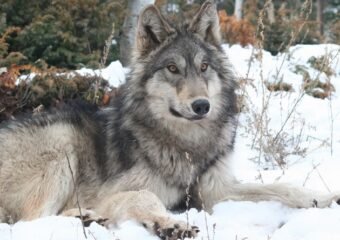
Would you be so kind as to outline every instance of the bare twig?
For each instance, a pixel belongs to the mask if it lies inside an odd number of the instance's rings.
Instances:
[[[334,120],[332,102],[332,97],[330,97],[329,100],[330,121],[330,135],[331,133],[330,140],[330,147],[331,155],[333,155],[333,150],[334,132]],[[323,69],[327,67],[326,61],[327,63],[328,61],[328,65],[331,65],[335,58],[337,61],[336,65],[338,65],[339,61],[339,58],[336,57],[340,54],[340,50],[339,49],[333,58],[332,59],[329,53],[327,56],[331,59],[327,59],[326,55],[325,58],[323,59],[322,66],[320,71],[320,75]],[[331,84],[331,79],[327,74],[327,81],[330,86]]]
[[[111,46],[112,46],[112,42],[115,32],[115,25],[113,22],[112,26],[112,30],[111,33],[105,43],[103,51],[103,55],[100,61],[100,73],[105,66],[110,50]],[[94,102],[97,104],[99,99],[98,92],[101,79],[102,78],[97,78],[96,80],[94,98]]]
[[[97,239],[91,231],[88,231],[90,235],[91,235],[94,240],[98,240]]]
[[[332,100],[330,97],[329,101],[329,105],[330,117],[330,136],[331,134],[330,139],[330,147],[331,157],[333,154],[333,148],[334,132],[334,120],[332,104]]]
[[[312,11],[312,1],[310,0],[305,0],[305,2],[303,4],[302,10],[300,14],[300,19],[302,19],[302,22],[299,27],[297,31],[291,33],[291,37],[288,43],[285,47],[285,52],[279,68],[277,71],[277,73],[275,79],[278,80],[279,76],[280,73],[283,67],[283,65],[288,55],[288,50],[292,45],[300,33],[307,22],[308,19]],[[280,53],[283,49],[284,44],[281,44],[280,48],[278,50]]]
[[[295,111],[298,104],[302,99],[305,94],[303,91],[300,96],[295,102],[292,108],[286,118],[280,129],[275,136],[273,140],[274,144],[275,143],[283,130],[287,123],[290,118]]]
[[[212,240],[216,239],[215,238],[216,230],[216,223],[214,223],[213,226],[213,236]]]
[[[101,59],[100,66],[101,69],[104,68],[107,61],[108,56],[110,51],[111,45],[112,47],[112,42],[115,32],[115,23],[113,23],[112,26],[112,30],[107,40],[105,41],[105,45],[103,51],[103,55]]]
[[[262,143],[261,145],[263,133],[262,130],[263,129],[262,122],[264,111],[265,113],[264,106],[264,89],[263,68],[263,52],[264,32],[264,25],[263,21],[265,12],[265,10],[271,1],[272,0],[266,0],[264,7],[261,10],[259,14],[257,29],[258,35],[259,35],[259,39],[257,43],[259,51],[260,67],[261,89],[262,87],[262,110],[260,115],[260,119],[257,121],[257,125],[255,134],[251,149],[252,148],[253,150],[258,133],[260,132],[260,137],[259,142],[260,140],[259,159],[259,163],[260,161],[262,150]]]
[[[198,187],[198,195],[201,202],[202,209],[204,214],[205,224],[207,235],[207,239],[210,240],[209,229],[207,219],[206,210],[204,202],[202,197],[201,192],[199,181],[199,177],[196,178],[196,183]]]
[[[69,169],[71,173],[72,179],[74,186],[76,198],[76,202],[78,207],[79,212],[82,225],[83,231],[83,233],[86,239],[87,239],[87,235],[85,230],[84,221],[83,215],[82,212],[79,201],[78,191],[76,182],[74,176],[73,170],[72,170],[69,158],[67,154],[68,153],[65,153],[68,164]]]
[[[324,179],[317,168],[315,168],[316,171],[322,182],[329,193],[331,193],[331,192],[330,188],[329,188],[327,183],[326,183]]]
[[[187,184],[186,193],[186,218],[187,224],[186,229],[188,232],[189,228],[189,204],[191,196],[190,195],[190,189],[192,182],[192,177],[194,169],[192,162],[192,160],[188,152],[185,152],[185,156],[188,161],[189,161],[190,167],[190,172],[189,179]]]
[[[305,187],[305,186],[311,175],[316,169],[320,164],[321,163],[318,164],[313,166],[313,168],[307,175],[302,186]]]

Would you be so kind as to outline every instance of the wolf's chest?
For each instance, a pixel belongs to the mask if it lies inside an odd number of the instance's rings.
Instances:
[[[167,185],[171,186],[175,186],[179,188],[184,189],[188,187],[189,185],[193,185],[198,178],[207,171],[210,167],[214,165],[220,156],[220,154],[213,151],[211,152],[207,152],[204,154],[198,154],[194,152],[190,153],[173,147],[165,146],[160,147],[158,146],[152,150],[144,154],[144,158],[147,163],[152,170],[157,172],[157,173]]]

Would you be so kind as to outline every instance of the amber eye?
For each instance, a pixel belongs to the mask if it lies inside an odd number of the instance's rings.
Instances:
[[[174,64],[169,64],[167,67],[170,72],[174,73],[178,73],[179,71],[176,65]]]
[[[202,63],[201,66],[201,71],[204,72],[207,70],[208,66],[208,64],[206,63]]]

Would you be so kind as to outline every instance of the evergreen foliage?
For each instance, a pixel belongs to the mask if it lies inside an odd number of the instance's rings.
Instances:
[[[84,66],[95,68],[102,67],[106,55],[103,59],[104,46],[109,49],[111,35],[114,29],[114,38],[119,41],[119,37],[122,25],[127,12],[127,1],[121,0],[0,0],[0,122],[20,112],[33,112],[41,106],[48,107],[57,105],[72,99],[80,99],[94,103],[105,105],[110,101],[110,97],[115,95],[115,90],[109,91],[107,83],[101,78],[74,75],[71,79],[58,73],[67,71],[57,69],[62,68],[74,69]],[[219,12],[222,34],[226,43],[245,45],[249,44],[256,45],[259,32],[263,33],[263,47],[274,55],[286,50],[289,45],[304,43],[312,44],[324,41],[340,44],[340,0],[328,0],[323,12],[324,16],[324,36],[319,36],[318,25],[316,21],[316,8],[314,4],[308,13],[302,7],[306,0],[289,0],[285,1],[273,0],[275,21],[270,23],[267,11],[262,19],[263,25],[260,30],[258,26],[259,14],[268,0],[244,0],[243,9],[243,19],[238,20],[232,15],[234,10],[234,0],[216,0]],[[172,20],[181,22],[185,19],[191,19],[204,0],[155,0],[156,5]],[[324,98],[329,97],[334,89],[331,84],[321,82],[317,80],[311,80],[305,70],[298,68],[297,72],[303,75],[306,92],[316,97]],[[310,64],[317,69],[326,69],[325,74],[332,74],[324,65],[324,59],[311,59]],[[119,45],[112,45],[108,54],[107,63],[119,58],[118,53]],[[280,90],[290,91],[292,87],[280,82],[275,85],[266,85],[269,90],[276,91]],[[37,74],[32,81],[22,81],[19,85],[15,84],[19,75],[30,73]],[[314,89],[324,89],[321,92]]]
[[[126,13],[127,1],[121,0],[37,0],[33,1],[21,0],[1,0],[0,9],[0,36],[4,35],[9,29],[14,27],[21,30],[7,35],[5,42],[0,42],[0,65],[9,67],[12,63],[21,64],[33,63],[38,60],[43,60],[49,65],[74,69],[82,66],[93,67],[98,67],[106,40],[112,31],[113,22],[115,26],[115,39],[119,38],[119,33]],[[301,7],[306,0],[290,0],[286,1],[272,0],[275,11],[275,23],[269,23],[266,15],[264,20],[265,25],[264,34],[264,48],[275,54],[285,49],[284,46],[290,41],[292,32],[296,32],[300,25]],[[321,38],[317,33],[316,12],[316,1],[313,0],[313,8],[306,25],[291,44],[304,43],[316,43],[324,40],[336,43],[340,42],[339,28],[340,0],[328,0],[324,10],[325,37]],[[177,16],[190,17],[204,0],[155,0],[156,4],[165,12],[171,16],[171,9],[175,10]],[[267,0],[244,0],[243,11],[244,20],[250,23],[255,30],[257,28],[259,12]],[[219,10],[224,10],[230,17],[233,13],[235,0],[217,0],[216,2]],[[111,48],[107,63],[119,58],[119,46],[114,44]],[[229,29],[235,29],[231,27],[225,27]]]
[[[4,34],[8,27],[18,27],[22,29],[17,35],[11,36],[7,39],[9,46],[8,52],[19,52],[24,56],[32,63],[40,59],[53,66],[69,68],[73,69],[84,65],[90,67],[98,67],[105,41],[109,36],[112,31],[113,22],[116,26],[120,26],[124,16],[125,1],[121,0],[111,1],[107,0],[37,0],[33,2],[22,0],[1,0],[5,2],[0,5],[0,12],[3,12],[2,18],[5,18],[0,25],[0,34]],[[117,59],[117,46],[113,46],[109,55],[108,62]]]

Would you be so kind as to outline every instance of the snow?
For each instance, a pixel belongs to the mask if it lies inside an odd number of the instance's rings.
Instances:
[[[240,122],[233,160],[233,166],[236,177],[243,182],[255,182],[260,183],[285,182],[323,192],[334,191],[340,191],[340,183],[339,179],[340,163],[340,45],[322,44],[320,45],[299,45],[291,47],[287,53],[274,56],[264,50],[262,61],[262,72],[263,80],[269,82],[276,82],[280,80],[286,83],[292,84],[294,90],[290,92],[270,92],[261,88],[261,63],[260,58],[253,58],[248,76],[249,60],[253,53],[259,54],[258,50],[251,47],[231,46],[225,45],[224,48],[235,68],[237,75],[242,78],[247,78],[250,83],[243,90],[246,94],[246,101],[251,111],[242,113],[239,118]],[[293,209],[276,202],[241,202],[227,201],[215,205],[211,214],[193,209],[186,213],[178,214],[172,213],[173,217],[185,221],[189,217],[189,223],[200,228],[199,239],[210,239],[293,240],[340,240],[340,206],[334,203],[331,207],[323,209]],[[53,240],[78,239],[86,239],[79,219],[56,216],[52,216],[26,222],[20,222],[13,225],[0,224],[0,240],[6,240],[49,239]],[[259,157],[259,150],[252,147],[255,126],[249,126],[248,120],[253,120],[252,112],[261,112],[263,106],[263,100],[269,99],[265,126],[269,133],[275,136],[286,121],[282,131],[285,142],[284,150],[291,151],[285,158],[286,165],[281,168],[271,161],[266,161],[267,156],[263,154]],[[144,228],[134,221],[127,221],[106,229],[93,222],[86,230],[87,239],[106,240],[142,239],[151,240],[159,239],[148,232]],[[302,75],[294,72],[296,64],[304,67],[313,79],[318,78],[323,82],[329,81],[333,84],[336,90],[329,99],[317,99],[307,95],[301,95],[303,80]],[[108,80],[112,86],[117,86],[124,82],[128,69],[124,69],[117,60],[102,70],[80,69],[77,74],[92,74],[99,75]],[[330,66],[336,74],[329,77],[312,68],[308,61],[312,56],[319,57],[326,54],[332,59]],[[296,142],[306,150],[304,154],[293,153]],[[293,108],[293,114],[288,117]]]
[[[76,75],[74,74],[78,74],[82,76],[96,76],[101,77],[109,82],[110,86],[113,87],[117,87],[125,82],[125,78],[126,74],[130,71],[126,68],[123,68],[122,64],[118,61],[114,61],[109,64],[106,68],[100,69],[95,70],[87,68],[82,68],[66,74],[64,73],[59,73],[59,75],[68,76],[70,77]],[[37,74],[35,73],[31,73],[27,75],[22,75],[17,79],[16,84],[19,84],[19,82],[25,80],[25,81],[30,80],[32,80]]]
[[[76,73],[84,76],[89,75],[100,76],[109,82],[110,86],[117,87],[125,82],[125,76],[128,72],[129,70],[125,68],[124,69],[122,65],[119,61],[115,61],[111,63],[110,62],[109,66],[103,69],[96,70],[85,68],[80,69],[75,71]]]
[[[77,239],[81,240],[86,238],[83,232],[81,221],[79,219],[68,217],[54,216],[38,219],[28,222],[20,222],[15,224],[11,226],[6,224],[0,224],[0,239],[3,240],[11,239],[15,240],[24,239],[30,239],[34,240],[43,239],[61,239],[65,240],[69,239],[72,240]],[[90,239],[108,239],[112,238],[112,234],[103,227],[97,224],[91,224],[90,227],[86,228],[86,236]]]
[[[340,185],[337,180],[336,168],[340,170],[340,106],[339,91],[335,92],[330,99],[318,99],[305,94],[299,102],[298,100],[301,96],[302,80],[300,75],[295,73],[291,66],[298,65],[305,66],[313,79],[322,76],[313,69],[308,62],[311,56],[319,57],[326,54],[331,55],[331,67],[336,74],[327,79],[333,84],[336,90],[340,90],[340,45],[323,44],[321,45],[300,45],[294,46],[289,49],[288,57],[283,54],[274,57],[265,51],[263,55],[263,75],[265,80],[273,81],[273,73],[277,71],[278,66],[284,65],[279,74],[283,76],[283,82],[292,83],[294,91],[289,93],[285,92],[261,92],[260,65],[258,61],[252,64],[248,76],[256,87],[247,87],[246,91],[249,97],[249,104],[259,113],[262,108],[262,97],[271,99],[268,104],[267,114],[269,118],[267,126],[270,131],[276,132],[280,129],[294,105],[298,101],[295,109],[284,130],[292,137],[297,137],[302,128],[302,134],[299,144],[307,149],[305,157],[292,154],[286,158],[288,166],[283,175],[281,170],[261,172],[263,182],[272,182],[280,175],[280,181],[289,182],[300,185],[305,181],[307,173],[313,170],[314,166],[318,165],[317,171],[313,172],[306,183],[306,187],[321,191],[326,191],[324,180],[328,188],[335,191],[340,189]],[[258,156],[258,151],[250,148],[252,136],[248,136],[245,121],[250,114],[246,113],[240,116],[241,120],[234,159],[236,177],[249,181],[255,181],[254,177],[259,175],[258,166],[253,162],[244,162],[245,159],[251,159]],[[253,47],[243,48],[237,45],[232,47],[224,46],[240,77],[246,77],[249,60]]]

